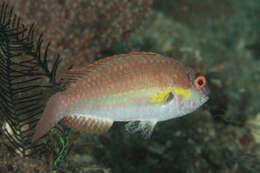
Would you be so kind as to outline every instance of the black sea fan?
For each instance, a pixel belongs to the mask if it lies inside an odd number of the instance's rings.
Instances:
[[[55,78],[57,68],[60,61],[59,57],[53,58],[47,58],[48,47],[43,51],[41,47],[42,41],[42,36],[36,42],[34,39],[33,25],[29,27],[24,26],[19,18],[14,14],[12,9],[8,8],[7,3],[2,3],[0,11],[0,114],[2,122],[2,129],[5,135],[8,139],[8,146],[21,156],[27,156],[33,153],[31,152],[44,150],[43,143],[39,142],[35,144],[30,143],[34,130],[34,128],[41,114],[49,96],[58,90]]]

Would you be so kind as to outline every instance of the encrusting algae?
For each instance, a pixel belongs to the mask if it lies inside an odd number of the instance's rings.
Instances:
[[[128,54],[123,54],[105,58],[85,67],[78,69],[72,69],[62,77],[62,82],[67,81],[67,86],[65,90],[57,93],[50,98],[42,115],[36,127],[32,140],[34,141],[47,133],[58,122],[63,119],[65,124],[72,128],[84,131],[88,133],[102,133],[108,130],[112,125],[114,121],[126,121],[130,122],[126,126],[127,130],[131,132],[139,130],[144,130],[145,136],[149,136],[157,122],[166,120],[182,116],[194,111],[202,105],[208,100],[208,91],[205,77],[197,74],[180,62],[168,57],[163,56],[156,53],[148,52],[133,52]]]

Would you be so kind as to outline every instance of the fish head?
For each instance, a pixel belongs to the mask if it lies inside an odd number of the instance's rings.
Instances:
[[[207,86],[206,78],[202,75],[198,74],[195,74],[193,71],[182,68],[185,70],[178,70],[178,73],[176,73],[176,70],[174,74],[168,73],[169,75],[165,78],[168,84],[164,87],[161,87],[159,90],[154,92],[151,99],[151,103],[156,105],[160,105],[160,121],[166,120],[178,117],[183,116],[196,110],[206,102],[209,98],[209,90]]]
[[[193,105],[194,106],[190,108],[196,109],[204,104],[209,98],[209,89],[207,85],[207,82],[205,76],[199,74],[195,74],[192,79],[191,82],[191,92],[190,101]]]
[[[202,75],[198,73],[190,72],[189,71],[188,76],[186,79],[183,80],[187,80],[187,84],[185,89],[181,88],[182,89],[178,88],[173,90],[175,94],[180,101],[179,102],[179,108],[182,114],[184,115],[192,112],[196,110],[200,107],[205,103],[206,103],[209,98],[209,90],[205,76]]]

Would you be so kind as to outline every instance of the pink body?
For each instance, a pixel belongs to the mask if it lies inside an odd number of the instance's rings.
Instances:
[[[84,68],[72,70],[63,76],[62,80],[67,86],[65,90],[52,96],[48,102],[41,119],[37,125],[33,140],[36,140],[47,132],[59,121],[64,118],[67,125],[71,127],[93,133],[106,131],[112,126],[113,121],[153,121],[154,123],[183,115],[193,111],[207,100],[207,96],[202,94],[193,88],[192,80],[194,76],[192,70],[181,63],[171,58],[165,57],[155,53],[145,52],[134,52],[134,53],[118,55],[101,60]],[[173,99],[166,103],[161,103],[155,104],[150,101],[155,94],[172,87],[185,89],[192,89],[191,96],[192,99],[184,100],[181,96],[175,95]],[[197,103],[198,98],[200,102]]]

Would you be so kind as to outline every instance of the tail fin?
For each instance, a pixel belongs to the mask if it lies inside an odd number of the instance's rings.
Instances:
[[[64,116],[63,110],[61,109],[65,106],[62,103],[62,93],[58,93],[54,95],[49,99],[40,120],[38,122],[33,136],[32,141],[33,142],[41,137],[47,133],[50,129],[54,127],[56,123],[60,121]]]

